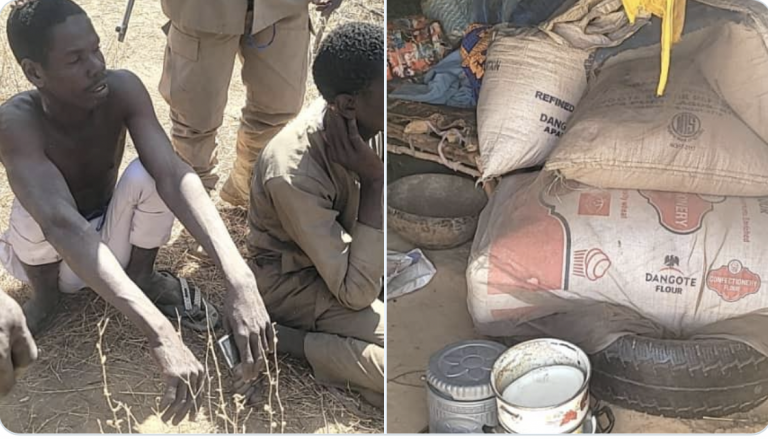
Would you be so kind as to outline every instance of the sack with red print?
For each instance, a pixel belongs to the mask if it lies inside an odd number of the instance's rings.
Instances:
[[[485,335],[523,337],[542,334],[575,342],[592,353],[605,348],[622,335],[630,333],[658,337],[724,337],[743,341],[768,355],[768,344],[764,325],[747,324],[743,318],[768,318],[768,263],[768,198],[745,198],[631,190],[601,190],[556,178],[548,172],[510,176],[501,181],[481,216],[467,269],[469,310],[477,329]]]

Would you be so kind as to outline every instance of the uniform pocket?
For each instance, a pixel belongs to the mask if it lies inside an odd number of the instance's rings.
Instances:
[[[244,46],[242,52],[244,58],[243,69],[243,79],[248,88],[248,106],[258,112],[284,116],[298,113],[302,107],[305,93],[308,73],[310,33],[309,29],[309,20],[305,12],[304,14],[283,19],[253,37],[253,44]]]
[[[179,30],[176,26],[172,26],[168,37],[169,47],[174,53],[187,59],[196,62],[199,58],[200,40],[196,37],[188,35]]]

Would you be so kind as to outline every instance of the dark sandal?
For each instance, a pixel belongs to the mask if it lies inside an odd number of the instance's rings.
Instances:
[[[208,328],[208,323],[206,320],[206,310],[210,325],[212,330],[217,328],[220,322],[218,310],[203,298],[200,290],[195,284],[190,282],[185,278],[177,276],[165,270],[160,270],[158,274],[169,276],[179,281],[181,289],[183,304],[177,305],[156,305],[161,312],[175,322],[180,316],[182,326],[186,327],[198,332],[206,332]]]

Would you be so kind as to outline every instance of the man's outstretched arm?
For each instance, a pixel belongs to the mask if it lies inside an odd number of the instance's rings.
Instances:
[[[89,222],[78,212],[75,201],[62,174],[44,153],[43,128],[36,118],[27,116],[32,110],[20,104],[14,106],[8,105],[0,109],[0,160],[4,163],[10,185],[17,199],[41,228],[47,240],[74,272],[92,289],[127,317],[148,337],[152,352],[169,384],[167,392],[186,398],[187,390],[177,392],[180,383],[186,381],[196,388],[203,375],[203,368],[183,343],[171,324],[127,275],[109,248],[102,243],[100,235],[90,227]],[[181,410],[181,405],[177,404],[174,409]]]
[[[225,326],[232,331],[243,362],[243,374],[246,381],[258,377],[263,359],[260,355],[261,349],[272,350],[274,337],[269,317],[257,287],[254,275],[239,252],[213,203],[206,192],[199,178],[190,167],[176,155],[167,135],[158,121],[149,95],[140,80],[130,72],[116,72],[121,76],[120,99],[125,102],[128,113],[126,122],[143,165],[155,180],[158,192],[165,203],[190,233],[201,245],[223,272],[228,289],[224,318]]]

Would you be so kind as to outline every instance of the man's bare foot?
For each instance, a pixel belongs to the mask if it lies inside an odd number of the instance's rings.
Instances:
[[[35,297],[25,302],[22,307],[27,323],[28,328],[33,336],[40,334],[48,326],[55,315],[60,301],[58,295],[49,295],[42,299]]]
[[[22,264],[30,283],[33,292],[31,298],[25,303],[21,305],[27,321],[27,326],[32,334],[36,335],[43,331],[53,315],[55,315],[60,301],[61,295],[59,288],[59,267],[60,263],[55,263],[40,265],[32,265]]]

